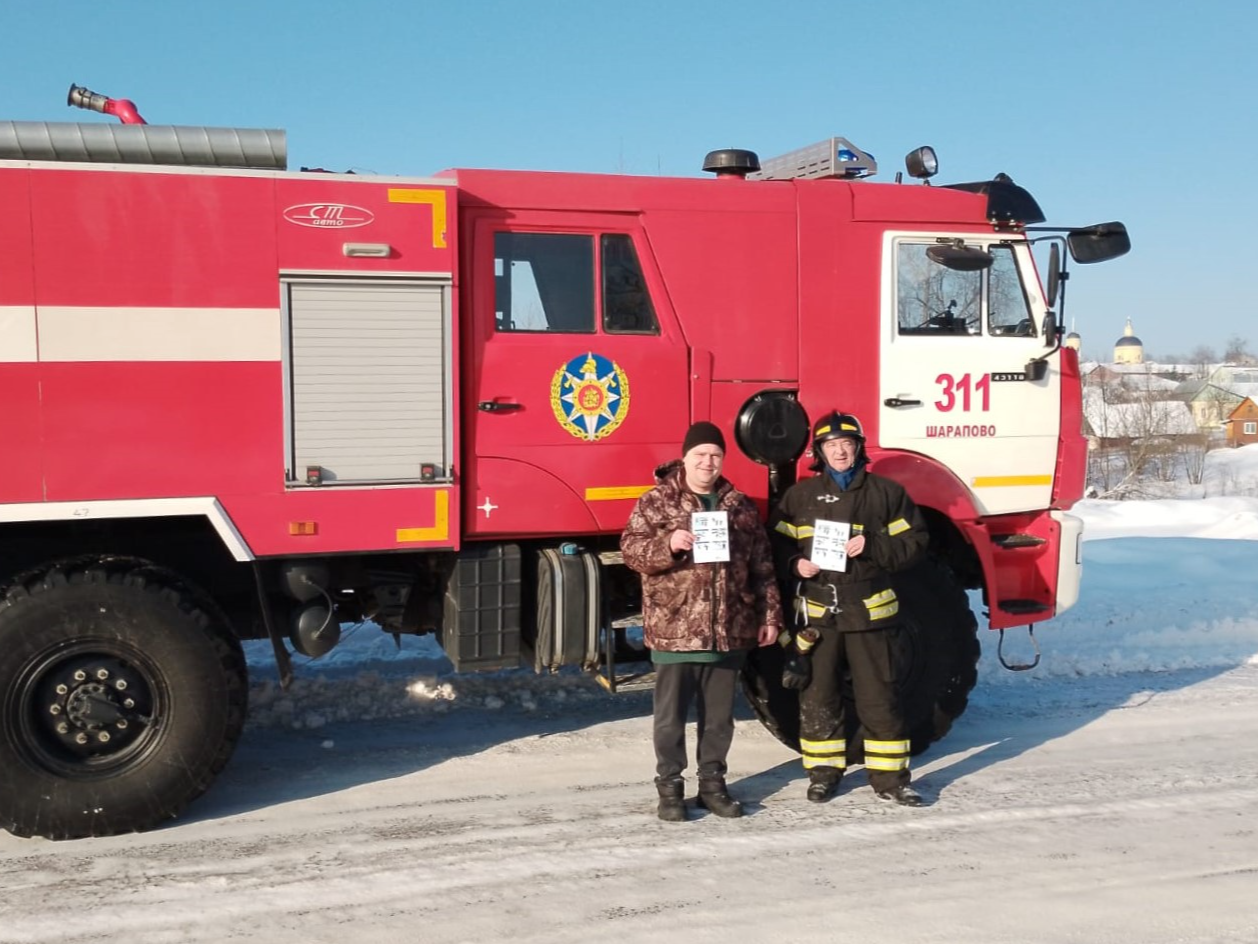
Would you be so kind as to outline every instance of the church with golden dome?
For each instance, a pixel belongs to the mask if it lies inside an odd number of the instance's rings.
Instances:
[[[1128,317],[1123,335],[1115,343],[1113,357],[1113,364],[1140,364],[1144,362],[1143,346],[1142,342],[1134,333],[1130,317]]]

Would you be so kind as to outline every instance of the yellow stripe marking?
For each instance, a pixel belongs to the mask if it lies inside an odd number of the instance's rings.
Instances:
[[[845,751],[846,745],[845,739],[838,739],[817,741],[813,741],[801,738],[800,743],[802,752],[810,754],[824,754]]]
[[[973,487],[978,488],[1042,486],[1052,484],[1052,475],[1023,475],[1021,476],[999,476],[977,477],[972,480]]]
[[[435,492],[434,505],[434,526],[424,528],[401,528],[396,531],[397,543],[443,541],[447,540],[449,536],[449,492],[445,490]]]
[[[899,740],[883,741],[873,740],[865,738],[865,748],[867,752],[875,752],[885,754],[906,754],[910,752],[911,744],[908,740]]]
[[[388,202],[397,203],[426,204],[432,206],[432,244],[434,248],[446,248],[446,233],[447,213],[446,194],[445,190],[433,189],[388,188]]]
[[[640,486],[600,487],[585,488],[585,501],[631,500],[635,500],[652,488],[652,485]]]

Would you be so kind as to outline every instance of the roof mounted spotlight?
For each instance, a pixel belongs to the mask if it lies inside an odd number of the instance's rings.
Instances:
[[[932,147],[928,146],[923,146],[917,148],[906,155],[905,160],[906,170],[910,177],[926,180],[936,175],[938,171],[938,163],[936,155]]]

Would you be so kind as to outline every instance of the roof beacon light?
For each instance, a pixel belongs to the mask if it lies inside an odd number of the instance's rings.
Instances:
[[[833,137],[817,143],[762,162],[760,172],[747,174],[748,179],[767,179],[832,178],[851,180],[873,176],[877,170],[877,163],[873,155],[863,151],[843,137]]]

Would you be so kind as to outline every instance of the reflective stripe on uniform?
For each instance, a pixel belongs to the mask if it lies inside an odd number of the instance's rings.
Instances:
[[[903,517],[891,522],[888,526],[888,535],[894,536],[905,531],[911,529],[909,524]]]
[[[794,604],[795,612],[801,615],[805,614],[811,618],[820,618],[833,611],[832,607],[825,605],[816,603],[803,597],[796,597]]]
[[[776,531],[788,537],[800,540],[813,537],[815,532],[814,526],[810,525],[801,525],[797,526],[785,520],[781,520],[775,526]]]
[[[870,770],[891,771],[908,770],[910,760],[909,756],[910,744],[908,740],[879,741],[866,738],[864,742],[865,758],[865,767]]]
[[[862,600],[867,609],[871,620],[877,620],[895,616],[898,612],[899,604],[894,590],[889,588]]]
[[[825,767],[836,768],[841,770],[845,768],[845,756],[846,744],[845,739],[839,739],[819,741],[812,741],[801,738],[800,742],[803,764],[806,769],[817,767]]]

